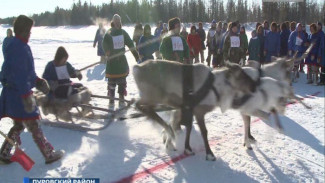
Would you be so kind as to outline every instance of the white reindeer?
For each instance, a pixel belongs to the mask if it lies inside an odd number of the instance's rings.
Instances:
[[[219,106],[223,112],[231,107],[234,98],[238,92],[249,94],[255,92],[256,84],[242,69],[239,65],[233,64],[228,65],[227,68],[219,70],[211,71],[210,68],[201,64],[191,65],[184,65],[179,63],[168,61],[155,61],[151,60],[138,65],[134,66],[133,70],[133,74],[140,93],[140,99],[136,104],[137,108],[163,127],[169,135],[168,139],[175,139],[174,129],[158,116],[153,108],[159,104],[161,104],[178,108],[182,108],[188,101],[184,101],[183,93],[184,85],[182,84],[192,84],[183,79],[187,77],[185,69],[191,69],[193,80],[192,102],[193,106],[186,106],[189,107],[193,107],[193,112],[199,126],[206,150],[206,160],[215,160],[215,156],[211,150],[207,138],[207,131],[204,119],[205,114]],[[185,148],[184,153],[189,154],[194,154],[190,146],[190,135],[192,127],[192,124],[186,126],[186,131]],[[199,95],[203,93],[205,95]]]

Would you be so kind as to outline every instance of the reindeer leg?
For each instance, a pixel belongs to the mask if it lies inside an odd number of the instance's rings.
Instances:
[[[184,154],[189,155],[195,155],[195,154],[192,150],[190,146],[190,136],[192,128],[192,125],[188,125],[190,126],[186,126],[186,134],[185,143],[185,147]]]
[[[153,107],[148,105],[141,105],[138,101],[136,104],[136,108],[142,112],[146,115],[151,119],[161,125],[165,130],[171,137],[173,139],[175,139],[175,134],[173,130],[170,125],[169,125],[155,112]]]
[[[250,132],[250,116],[242,114],[241,113],[244,123],[244,130],[245,128],[244,137],[244,145],[245,147],[246,145],[247,149],[252,150],[252,148],[250,144],[249,136]]]
[[[211,161],[215,161],[216,159],[213,153],[210,148],[207,137],[208,132],[207,131],[204,119],[204,115],[195,115],[197,121],[200,129],[203,140],[205,145],[206,153],[206,160]]]
[[[278,115],[277,111],[274,109],[273,109],[270,111],[274,114],[275,118],[275,122],[276,126],[281,133],[283,130],[283,128]]]
[[[257,142],[256,141],[256,140],[251,134],[251,130],[250,126],[252,126],[250,124],[251,120],[251,116],[243,114],[241,114],[244,121],[247,120],[248,120],[249,124],[248,131],[248,139],[253,143]]]

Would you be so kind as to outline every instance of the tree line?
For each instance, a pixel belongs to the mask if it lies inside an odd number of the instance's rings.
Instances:
[[[240,22],[260,22],[264,20],[282,22],[287,20],[301,22],[309,24],[309,23],[319,21],[325,22],[325,2],[319,3],[315,0],[305,0],[297,3],[281,2],[277,3],[263,2],[261,5],[256,3],[248,4],[247,0],[229,0],[225,3],[221,0],[142,0],[141,3],[137,0],[119,1],[113,1],[96,6],[86,1],[82,3],[80,0],[74,3],[70,9],[55,8],[54,12],[46,12],[32,15],[36,26],[50,26],[73,25],[91,25],[96,24],[98,18],[109,19],[116,13],[120,14],[123,23],[134,23],[138,22],[147,23],[153,23],[161,20],[166,23],[169,18],[179,16],[183,22],[209,22],[213,19],[226,22],[238,20]],[[8,17],[10,18],[0,19],[0,23],[5,24],[12,24],[15,17]]]

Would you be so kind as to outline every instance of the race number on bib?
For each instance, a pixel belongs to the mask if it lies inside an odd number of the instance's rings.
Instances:
[[[231,36],[230,39],[231,43],[231,47],[240,47],[240,38],[237,36]]]
[[[70,79],[70,74],[69,76],[68,70],[66,65],[63,66],[55,67],[56,73],[59,80],[68,79]]]
[[[119,49],[124,48],[124,36],[122,35],[118,35],[120,36],[112,36],[113,40],[113,48],[115,49]]]
[[[297,37],[296,38],[296,45],[299,46],[302,44],[303,40],[301,38]]]
[[[178,37],[174,36],[176,37],[171,37],[172,43],[173,52],[174,51],[183,51],[184,49],[182,39],[179,37]]]

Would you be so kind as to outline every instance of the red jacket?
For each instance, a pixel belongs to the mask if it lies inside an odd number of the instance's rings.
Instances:
[[[192,35],[194,34],[189,34],[187,38],[187,42],[190,49],[190,55],[193,56],[197,55],[200,52],[202,44],[201,41],[199,34],[195,33],[197,34]],[[192,49],[194,49],[194,53],[193,54]]]

